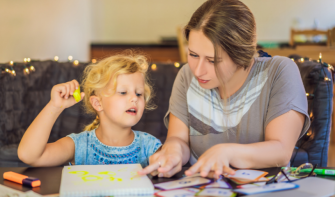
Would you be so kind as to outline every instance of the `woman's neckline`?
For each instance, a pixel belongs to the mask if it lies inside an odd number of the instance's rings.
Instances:
[[[108,148],[128,148],[134,144],[137,138],[137,136],[135,132],[136,131],[131,130],[134,134],[134,138],[131,144],[130,144],[126,146],[110,146],[105,144],[100,141],[96,135],[96,129],[95,129],[91,132],[93,132],[93,136],[98,142],[100,144],[103,146],[104,146]]]
[[[259,61],[259,57],[254,57],[254,61],[248,74],[248,75],[240,88],[234,93],[230,96],[229,95],[228,100],[231,100],[235,98],[244,88],[248,83],[253,76],[253,74],[252,74],[255,69],[256,65]],[[218,97],[219,97],[221,101],[223,101],[225,100],[221,98],[220,93],[218,88],[215,88],[215,90],[218,95]]]

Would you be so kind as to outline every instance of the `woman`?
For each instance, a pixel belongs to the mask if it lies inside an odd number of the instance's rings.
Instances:
[[[184,173],[189,176],[199,172],[204,177],[212,173],[216,177],[225,173],[234,174],[234,170],[230,166],[237,168],[260,168],[286,166],[289,162],[296,142],[308,129],[310,122],[307,111],[307,100],[299,71],[296,64],[288,58],[282,57],[256,57],[256,29],[254,17],[250,10],[242,2],[235,0],[209,0],[196,10],[185,29],[185,34],[189,44],[188,64],[184,65],[176,77],[171,96],[169,110],[165,118],[165,122],[168,127],[167,140],[160,150],[151,156],[149,166],[138,173],[143,174],[151,173],[160,177],[169,177],[180,171],[183,165],[189,161],[193,165]]]

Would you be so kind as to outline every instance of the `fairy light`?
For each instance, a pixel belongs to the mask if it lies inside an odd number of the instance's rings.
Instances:
[[[24,69],[24,74],[27,75],[29,74],[29,69],[27,68]]]
[[[327,81],[331,81],[331,79],[327,77],[325,77],[324,80]]]
[[[73,57],[74,56],[68,56],[68,60],[71,61],[72,61]]]
[[[77,66],[78,64],[79,66],[79,61],[78,60],[74,60],[73,64]]]
[[[96,59],[92,59],[92,63],[96,64],[95,63],[98,61]]]
[[[27,62],[30,63],[31,61],[31,59],[29,58],[27,58]]]
[[[9,70],[7,67],[5,70],[8,74]]]
[[[291,58],[292,61],[295,61],[294,58]]]
[[[13,76],[16,76],[16,73],[14,69],[11,70],[13,71],[11,71]]]
[[[12,61],[11,60],[9,64],[12,66],[14,65],[14,62]]]
[[[54,58],[54,61],[58,61],[59,59],[58,55],[57,57],[56,55]]]
[[[151,69],[153,70],[157,70],[157,65],[156,64],[152,64]]]
[[[35,71],[35,69],[33,65],[29,65],[31,66],[29,67],[31,71]]]
[[[303,62],[304,62],[304,58],[301,58],[300,61]]]
[[[319,61],[321,64],[322,60],[322,55],[320,51],[319,57]]]
[[[177,62],[175,62],[174,65],[177,69],[178,68],[180,67],[180,64]]]
[[[306,96],[309,96],[309,93],[306,93]]]

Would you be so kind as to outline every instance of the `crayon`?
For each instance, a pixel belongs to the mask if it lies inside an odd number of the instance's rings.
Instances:
[[[39,179],[32,177],[30,177],[20,174],[10,171],[4,173],[3,176],[4,179],[8,180],[21,184],[25,186],[33,187],[37,187],[41,185],[41,183]]]

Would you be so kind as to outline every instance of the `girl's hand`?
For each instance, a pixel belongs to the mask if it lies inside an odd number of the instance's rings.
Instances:
[[[77,103],[72,95],[73,95],[73,92],[79,87],[79,83],[75,80],[71,80],[73,81],[65,82],[67,83],[58,84],[53,87],[51,91],[51,98],[50,103],[55,107],[64,109],[72,106]],[[82,100],[85,94],[82,91],[81,95],[81,99],[80,102]]]
[[[149,164],[147,167],[140,171],[138,171],[138,174],[142,175],[149,174],[149,173],[153,176],[159,175],[157,176],[161,177],[170,177],[182,170],[182,159],[181,148],[179,151],[179,148],[175,147],[171,147],[163,146],[161,150],[149,157]]]
[[[185,170],[185,175],[190,176],[191,176],[199,172],[200,172],[201,176],[204,177],[210,176],[214,176],[214,178],[219,178],[219,176],[223,174],[227,174],[234,175],[235,171],[229,167],[232,152],[228,149],[229,145],[227,144],[219,144],[212,147],[205,152],[201,155],[196,163],[186,171]]]

